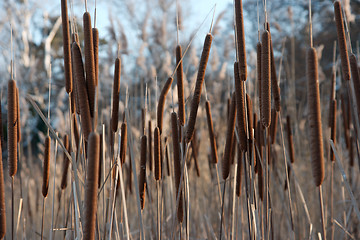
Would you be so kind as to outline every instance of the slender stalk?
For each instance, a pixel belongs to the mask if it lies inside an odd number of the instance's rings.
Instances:
[[[42,216],[41,233],[41,240],[43,239],[44,222],[45,207],[46,197],[44,197],[43,200]]]
[[[324,215],[323,199],[322,192],[322,185],[319,185],[319,189],[318,187],[319,193],[319,201],[320,205],[321,217],[322,227],[323,239],[326,240],[326,229]]]
[[[14,176],[10,177],[12,178],[11,185],[12,198],[11,207],[11,216],[12,214],[11,222],[11,226],[12,240],[14,240]]]
[[[225,179],[224,184],[222,199],[221,215],[220,229],[219,238],[221,240],[222,238],[222,224],[224,216],[223,217],[224,209],[224,201],[226,189],[226,181]]]

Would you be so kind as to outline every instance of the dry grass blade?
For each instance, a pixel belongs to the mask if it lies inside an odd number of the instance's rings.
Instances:
[[[17,126],[18,122],[17,115],[17,106],[16,93],[17,89],[16,84],[14,80],[9,80],[8,83],[8,115],[7,113],[8,119],[8,161],[9,175],[12,177],[16,174],[17,170],[17,133],[18,131]]]
[[[334,4],[334,9],[336,25],[338,40],[338,41],[340,52],[341,61],[343,78],[346,80],[350,80],[350,68],[346,41],[345,32],[342,13],[341,4],[339,1],[335,1]]]
[[[71,54],[71,46],[70,37],[69,24],[67,6],[67,0],[61,0],[61,11],[62,23],[63,43],[64,62],[65,82],[65,86],[67,93],[71,93],[73,89],[72,71]]]
[[[207,121],[209,133],[209,138],[210,142],[211,152],[212,163],[217,164],[218,161],[217,150],[215,135],[214,130],[213,123],[212,119],[210,102],[208,101],[205,102],[205,107],[206,111]]]
[[[316,52],[315,48],[310,48],[307,53],[307,67],[308,89],[307,87],[308,95],[308,107],[309,111],[308,116],[309,125],[310,141],[310,148],[312,167],[313,174],[314,180],[316,186],[320,186],[322,184],[324,177],[324,168],[323,149],[322,126],[321,121],[320,98],[319,88],[318,73],[318,61]]]
[[[200,60],[200,63],[197,76],[195,88],[190,107],[190,114],[185,136],[185,140],[188,144],[190,142],[192,138],[194,133],[197,114],[198,108],[200,101],[201,93],[203,84],[205,77],[205,73],[208,60],[210,53],[211,45],[213,36],[209,33],[206,36]]]
[[[87,142],[90,132],[92,132],[92,127],[90,109],[88,94],[86,87],[82,58],[80,48],[78,44],[73,42],[72,46],[72,50],[73,56],[75,77],[76,87],[78,94],[80,109],[82,129],[85,141],[86,140]]]
[[[244,153],[247,149],[247,145],[246,124],[245,103],[244,88],[244,84],[241,78],[239,70],[239,63],[235,61],[234,66],[234,70],[235,92],[236,102],[237,116],[238,130],[240,141],[240,148]]]
[[[51,143],[51,139],[48,135],[45,140],[44,160],[43,165],[43,175],[42,190],[42,194],[44,198],[46,198],[48,194],[49,179],[50,165]]]
[[[183,127],[185,124],[185,108],[184,91],[183,80],[184,82],[183,71],[183,64],[182,60],[180,63],[180,61],[182,58],[182,50],[181,45],[177,45],[176,50],[176,63],[178,66],[176,73],[177,78],[178,98],[179,109],[178,112],[180,123]]]
[[[112,131],[115,132],[117,131],[118,125],[118,121],[119,103],[120,85],[121,67],[121,63],[120,58],[116,58],[115,63],[114,77],[113,88],[112,110],[111,123]]]
[[[141,210],[143,210],[145,205],[145,200],[146,180],[146,160],[147,150],[146,152],[147,146],[147,139],[146,135],[141,136],[140,162],[139,181],[139,188],[140,194]]]
[[[162,132],[163,120],[163,116],[165,105],[166,97],[171,87],[172,81],[173,83],[173,78],[171,77],[169,77],[166,82],[161,92],[158,103],[157,112],[157,124],[159,128],[160,132],[160,135]]]
[[[236,112],[236,105],[235,94],[233,94],[231,103],[229,120],[227,126],[228,126],[227,131],[226,139],[225,148],[222,165],[222,176],[225,181],[228,178],[230,170],[230,161],[232,149],[233,142],[234,140],[234,136]]]
[[[260,106],[261,104],[260,111],[260,118],[262,123],[264,127],[268,127],[270,126],[271,118],[271,85],[270,87],[271,81],[271,74],[270,41],[270,35],[268,31],[264,31],[262,35],[262,39],[261,60],[261,71],[262,75],[261,80],[261,99]]]
[[[88,155],[87,153],[88,158],[87,175],[85,193],[84,219],[83,220],[84,222],[83,227],[84,239],[94,240],[95,238],[96,214],[97,210],[97,194],[98,176],[98,172],[99,164],[98,157],[100,149],[100,136],[96,133],[92,132],[89,136],[88,147]]]
[[[84,37],[85,59],[86,82],[87,92],[89,101],[90,111],[91,117],[94,117],[95,95],[95,90],[96,86],[95,81],[95,66],[94,53],[93,36],[91,24],[91,17],[89,12],[85,12],[83,16]]]
[[[236,27],[236,34],[237,54],[239,63],[238,67],[240,78],[242,81],[246,81],[247,77],[247,64],[246,60],[245,39],[245,31],[244,27],[243,10],[242,0],[237,0],[239,1],[235,1],[235,17],[236,23],[235,21]]]

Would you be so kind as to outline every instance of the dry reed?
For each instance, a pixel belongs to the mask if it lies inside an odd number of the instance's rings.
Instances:
[[[209,33],[206,36],[200,60],[199,68],[198,70],[195,88],[190,107],[190,114],[185,136],[185,140],[188,144],[190,142],[192,138],[194,133],[197,114],[198,108],[200,101],[201,93],[203,84],[205,77],[205,73],[208,60],[210,53],[211,45],[213,36]]]
[[[320,186],[322,184],[324,177],[324,168],[323,149],[322,126],[321,121],[320,98],[319,88],[318,73],[318,61],[316,52],[315,48],[310,48],[307,53],[307,67],[308,89],[307,87],[308,95],[308,107],[309,111],[308,115],[310,139],[310,148],[312,167],[313,174],[314,180],[316,186]]]

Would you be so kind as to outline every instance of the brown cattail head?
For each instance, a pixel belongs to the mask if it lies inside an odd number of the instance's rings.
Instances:
[[[240,141],[240,147],[242,151],[246,151],[247,149],[247,144],[246,125],[246,121],[244,93],[244,83],[241,79],[239,71],[238,62],[234,62],[234,71],[235,91],[236,102],[237,116],[238,130]]]
[[[124,164],[125,162],[126,155],[127,143],[127,126],[126,122],[123,122],[121,126],[121,141],[120,152],[120,156],[121,164]]]
[[[81,118],[82,129],[84,136],[84,138],[87,142],[90,132],[92,132],[92,125],[91,121],[90,108],[88,94],[86,87],[84,72],[83,64],[82,60],[81,51],[79,46],[75,41],[72,45],[72,50],[74,65],[75,79],[77,92],[78,92],[79,103]]]
[[[261,42],[258,42],[256,47],[257,53],[257,65],[256,67],[257,71],[257,75],[258,91],[258,95],[260,112],[262,111],[261,108],[261,82],[262,77],[261,62],[262,57],[261,56],[261,52],[262,46]]]
[[[96,87],[95,80],[95,66],[94,53],[93,36],[91,24],[91,17],[89,12],[85,12],[83,15],[84,35],[85,60],[86,82],[87,91],[88,95],[90,110],[91,117],[94,117],[95,93],[95,89]]]
[[[230,117],[229,117],[227,133],[226,138],[225,148],[222,166],[222,176],[225,181],[229,175],[230,169],[230,159],[231,157],[232,147],[234,139],[235,122],[236,114],[236,107],[235,94],[233,94],[231,103],[230,112]]]
[[[87,152],[88,160],[87,172],[87,176],[85,190],[85,195],[84,218],[84,226],[83,224],[84,239],[89,239],[94,240],[95,238],[96,217],[97,207],[97,196],[98,174],[99,162],[98,158],[100,149],[100,138],[98,134],[92,131],[89,136]]]
[[[162,131],[163,121],[163,116],[165,105],[165,103],[166,97],[171,87],[172,81],[173,83],[173,78],[171,77],[169,77],[166,82],[161,92],[158,103],[157,112],[157,124],[159,128],[160,132],[161,135]]]
[[[307,61],[308,95],[308,111],[309,109],[308,118],[309,123],[310,143],[310,149],[314,181],[316,186],[320,186],[322,184],[324,177],[324,168],[323,149],[322,128],[321,121],[320,98],[319,88],[318,73],[318,61],[316,52],[315,48],[310,48],[307,53]]]
[[[173,144],[174,164],[175,181],[176,191],[176,197],[177,199],[177,194],[179,191],[181,175],[181,163],[179,138],[178,129],[178,118],[176,112],[172,112],[171,115],[172,136],[173,140]],[[183,211],[182,190],[180,190],[179,200],[179,204],[177,210],[177,217],[180,224],[183,220]]]
[[[16,82],[13,80],[9,80],[8,83],[8,118],[8,163],[9,173],[10,177],[12,177],[16,174],[17,170],[17,133],[18,131],[17,126],[18,122],[17,115],[17,109],[16,90],[17,92]]]
[[[356,55],[352,53],[350,56],[350,60],[351,72],[353,83],[357,106],[357,110],[360,117],[360,80],[360,79],[357,60]]]
[[[295,161],[295,152],[294,148],[293,137],[291,125],[291,120],[289,114],[286,119],[287,119],[287,134],[289,150],[290,159],[291,163],[294,163]]]
[[[270,132],[271,140],[271,144],[274,144],[276,139],[277,124],[278,120],[278,113],[273,107],[271,110],[271,117]]]
[[[334,98],[331,103],[331,114],[332,112],[331,121],[331,139],[334,143],[335,145],[336,143],[336,126],[337,122],[336,118],[337,112],[337,102]],[[335,161],[335,156],[331,147],[330,148],[330,159],[331,161]],[[351,141],[350,144],[352,144]]]
[[[98,71],[99,63],[98,59],[99,43],[99,32],[97,28],[92,28],[93,40],[94,55],[95,73],[95,85],[98,86],[98,76],[99,72]]]
[[[277,78],[275,60],[273,50],[272,37],[271,39],[270,25],[268,21],[266,24],[266,30],[269,32],[270,36],[270,43],[271,61],[271,84],[272,92],[274,97],[275,109],[278,113],[279,112],[281,108],[280,99],[280,90],[277,82]]]
[[[4,178],[3,169],[2,154],[1,139],[0,141],[0,239],[3,239],[5,235],[6,231],[6,214],[5,195],[5,191]]]
[[[342,11],[340,1],[335,1],[334,4],[334,9],[336,25],[337,31],[338,41],[340,52],[342,70],[343,78],[346,80],[350,80],[350,68],[348,55],[346,39],[344,26],[343,21]]]
[[[71,54],[71,46],[70,37],[69,24],[67,6],[67,0],[61,0],[61,9],[62,23],[63,43],[64,62],[65,76],[65,85],[67,93],[71,93],[72,92],[73,84],[72,75]]]
[[[44,160],[43,165],[43,177],[42,190],[42,194],[44,198],[46,198],[48,194],[49,179],[50,163],[50,158],[51,148],[50,150],[51,144],[51,139],[48,135],[45,140]]]
[[[242,152],[239,146],[239,144],[235,144],[238,146],[237,149],[238,150],[237,155],[238,164],[237,167],[236,184],[236,193],[237,197],[240,197],[241,193],[241,188],[242,180],[241,176],[242,170]]]
[[[243,11],[242,0],[237,0],[239,1],[235,1],[235,17],[236,23],[235,21],[236,27],[236,33],[237,51],[237,55],[239,60],[239,64],[238,66],[240,78],[242,81],[246,81],[247,77],[247,64],[246,60],[245,39],[245,33],[243,15]]]
[[[211,112],[210,102],[208,101],[205,102],[205,107],[206,111],[207,121],[209,132],[210,145],[211,149],[211,153],[212,163],[217,164],[218,161],[217,152],[216,140],[215,137],[213,124]]]
[[[264,31],[262,35],[262,39],[261,60],[261,71],[262,75],[261,80],[261,99],[260,106],[261,104],[260,110],[261,110],[260,114],[260,118],[262,123],[264,127],[268,127],[270,126],[271,118],[271,89],[270,84],[271,78],[270,80],[271,73],[270,66],[271,68],[270,47],[270,35],[268,31]]]
[[[17,117],[17,142],[19,143],[21,140],[21,122],[20,113],[19,96],[19,90],[16,86],[16,101]]]
[[[111,122],[112,131],[115,132],[117,131],[118,125],[118,118],[119,104],[120,84],[121,67],[121,63],[120,58],[116,58],[115,63],[114,77],[113,88],[113,102]]]
[[[63,170],[61,182],[61,189],[64,190],[67,186],[68,174],[68,170],[70,162],[70,160],[68,159],[66,154],[64,152],[63,157]],[[70,152],[70,147],[68,135],[67,134],[64,136],[63,143],[64,145],[66,150],[69,152]]]
[[[149,169],[151,171],[153,171],[153,151],[152,144],[153,140],[151,139],[153,139],[152,130],[152,123],[150,119],[148,122],[148,161],[149,165],[148,163]]]
[[[156,127],[154,131],[154,158],[155,176],[155,180],[157,180],[157,181],[161,179],[161,173],[162,173],[161,169],[161,165],[160,150],[161,152],[160,145],[160,131],[158,127]]]
[[[178,98],[179,109],[179,111],[178,109],[179,115],[180,124],[183,126],[185,125],[185,104],[184,95],[183,76],[183,62],[181,61],[180,63],[181,57],[182,59],[182,50],[181,45],[177,45],[176,50],[176,64],[179,65],[176,73],[177,77]]]
[[[77,33],[73,33],[72,35],[71,52],[71,59],[72,57],[71,66],[73,71],[72,72],[73,86],[72,97],[72,101],[76,102],[75,103],[75,109],[72,105],[72,111],[76,110],[76,114],[80,114],[80,106],[78,94],[76,83],[74,65],[74,58],[72,48],[72,44],[75,42],[80,46],[79,38]],[[81,54],[81,50],[80,48],[80,52]]]
[[[145,204],[145,200],[146,180],[146,160],[147,150],[146,152],[147,146],[147,139],[146,135],[143,135],[141,138],[141,146],[140,153],[141,151],[140,160],[140,164],[139,183],[139,190],[140,198],[141,208],[143,211]]]
[[[205,73],[208,60],[210,52],[212,40],[212,36],[209,32],[206,36],[200,60],[200,63],[197,76],[195,88],[190,107],[190,114],[185,136],[185,140],[188,144],[190,142],[192,138],[194,133],[197,114],[198,108],[200,101],[201,93],[203,84],[205,77]]]

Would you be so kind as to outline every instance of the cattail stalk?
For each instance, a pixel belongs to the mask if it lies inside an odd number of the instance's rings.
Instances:
[[[146,167],[147,143],[147,139],[146,135],[141,136],[140,163],[139,182],[139,191],[140,196],[141,210],[143,210],[145,205],[145,200],[146,180]]]
[[[121,63],[120,58],[116,58],[115,63],[114,77],[113,88],[113,93],[112,112],[111,121],[112,131],[115,133],[117,131],[118,125],[118,118],[119,104],[120,84],[121,67]]]
[[[95,66],[94,53],[93,36],[91,24],[91,17],[89,12],[85,12],[83,15],[84,38],[85,58],[86,83],[88,97],[91,117],[94,117],[95,95],[95,90],[96,86],[95,79]]]
[[[42,185],[43,205],[42,220],[41,231],[41,239],[43,239],[44,222],[45,212],[45,201],[47,197],[48,193],[49,178],[50,164],[50,158],[51,148],[50,150],[51,144],[51,139],[48,135],[45,140],[44,163],[43,161],[43,180]]]
[[[88,160],[87,175],[85,193],[84,220],[83,218],[84,223],[83,227],[84,239],[88,239],[93,240],[95,239],[96,215],[97,209],[97,195],[98,173],[99,164],[98,157],[100,149],[100,136],[96,133],[92,132],[89,136],[88,147],[87,152]]]
[[[200,101],[201,93],[203,84],[205,77],[205,73],[208,60],[210,53],[211,45],[213,36],[209,33],[206,36],[200,60],[200,63],[197,76],[196,83],[193,96],[190,107],[190,114],[185,136],[185,140],[188,144],[190,142],[192,138],[194,133],[197,114],[198,108]]]
[[[77,43],[73,43],[72,46],[72,50],[73,56],[75,77],[76,87],[78,94],[80,109],[82,129],[84,137],[84,138],[87,142],[90,132],[92,132],[92,127],[90,109],[88,94],[86,87],[84,72],[84,70],[81,53],[79,45]]]
[[[236,105],[237,115],[238,130],[240,141],[240,148],[244,153],[247,149],[247,144],[246,125],[245,102],[244,97],[245,97],[244,92],[244,83],[241,79],[240,73],[239,70],[239,63],[235,61],[234,66],[234,73],[235,89]]]
[[[261,71],[262,75],[261,84],[261,100],[260,105],[261,105],[260,109],[261,121],[264,127],[266,127],[266,128],[270,126],[271,118],[271,87],[270,85],[271,81],[270,76],[271,78],[271,72],[270,67],[271,69],[270,47],[270,35],[268,31],[264,31],[262,35],[262,39],[261,60]]]
[[[335,1],[334,4],[334,8],[336,27],[337,31],[338,41],[340,52],[341,63],[342,69],[343,78],[346,80],[350,80],[350,68],[348,54],[347,46],[344,27],[343,20],[341,5],[340,1]]]
[[[211,152],[212,163],[217,164],[218,161],[217,152],[216,140],[215,137],[213,124],[211,112],[210,102],[208,101],[205,102],[205,107],[206,111],[207,121],[209,132],[209,138],[210,142]]]
[[[184,91],[183,80],[184,82],[183,75],[183,69],[182,54],[182,50],[181,45],[177,45],[176,50],[176,65],[178,65],[177,72],[176,71],[177,79],[178,96],[178,100],[179,108],[178,113],[181,126],[184,126],[185,124],[185,108]]]
[[[236,108],[235,93],[232,97],[231,105],[230,110],[230,115],[228,123],[228,126],[226,138],[225,148],[222,166],[222,176],[225,181],[229,175],[230,169],[230,161],[232,146],[232,144],[234,136],[235,124],[236,112]]]
[[[307,65],[308,87],[308,99],[309,117],[310,147],[312,166],[314,180],[316,186],[320,186],[322,184],[324,177],[324,168],[323,151],[322,128],[321,121],[320,98],[319,90],[318,71],[318,61],[316,51],[314,48],[310,48],[307,53]]]
[[[174,168],[175,177],[176,195],[176,199],[178,199],[177,214],[178,221],[181,223],[183,222],[183,202],[182,187],[180,190],[181,174],[181,165],[180,158],[181,160],[180,147],[178,129],[178,120],[176,112],[172,112],[171,115],[172,136],[173,140]],[[179,192],[179,197],[178,195]]]
[[[73,84],[72,73],[71,52],[71,45],[70,38],[69,23],[67,7],[67,0],[61,0],[61,9],[62,23],[63,43],[64,63],[64,67],[65,73],[64,71],[65,77],[65,87],[68,94],[72,93]]]

